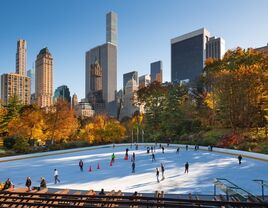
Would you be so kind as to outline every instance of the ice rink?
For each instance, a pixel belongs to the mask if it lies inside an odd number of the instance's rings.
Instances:
[[[151,154],[146,154],[146,146],[139,146],[138,150],[129,146],[114,147],[102,148],[77,152],[12,161],[0,163],[0,181],[4,182],[9,176],[16,187],[24,187],[26,176],[30,176],[33,182],[33,186],[39,186],[41,176],[46,177],[48,188],[64,188],[84,190],[94,189],[98,191],[102,188],[107,191],[112,190],[121,190],[125,192],[153,192],[156,190],[162,190],[168,193],[192,193],[213,194],[213,180],[216,178],[226,178],[246,190],[254,194],[261,194],[260,186],[252,181],[254,179],[268,179],[268,163],[264,161],[247,158],[243,158],[241,165],[238,165],[237,156],[201,150],[195,151],[193,149],[185,150],[185,148],[180,148],[179,154],[176,153],[176,149],[171,147],[165,147],[164,155],[158,146],[155,153],[156,161],[152,163]],[[132,174],[132,168],[130,158],[124,161],[125,151],[127,147],[129,148],[129,157],[134,151],[136,155],[136,172]],[[163,163],[165,167],[165,179],[157,183],[155,169],[160,167],[160,163]],[[54,185],[53,170],[56,168],[59,172],[59,179],[62,181],[58,184]],[[184,164],[188,161],[190,165],[188,174],[184,174]],[[84,171],[81,172],[78,165],[80,159],[84,160]],[[111,155],[114,151],[116,157],[114,165],[110,166]],[[92,168],[92,172],[88,172],[90,164]],[[97,168],[99,162],[100,169]]]

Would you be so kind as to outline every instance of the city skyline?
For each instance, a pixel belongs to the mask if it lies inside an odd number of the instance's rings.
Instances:
[[[261,47],[267,45],[267,37],[268,31],[266,22],[268,15],[265,10],[268,5],[268,1],[258,1],[258,5],[253,1],[224,1],[204,1],[200,2],[186,1],[131,1],[127,2],[113,1],[100,1],[96,2],[76,1],[64,1],[48,1],[46,5],[39,5],[29,0],[22,2],[17,1],[14,7],[14,1],[0,1],[0,18],[5,19],[2,26],[5,30],[0,35],[2,46],[0,50],[0,70],[1,74],[15,71],[16,65],[15,57],[16,51],[16,41],[24,38],[27,42],[27,65],[26,70],[30,69],[40,49],[48,47],[53,55],[54,61],[54,86],[66,85],[71,89],[71,94],[76,93],[79,99],[84,98],[85,90],[84,71],[85,67],[84,54],[88,49],[101,44],[105,38],[105,14],[110,11],[116,12],[119,18],[118,25],[118,58],[117,89],[121,89],[123,84],[123,74],[136,69],[140,75],[150,74],[150,63],[159,60],[163,60],[163,81],[170,81],[170,39],[184,34],[202,27],[207,28],[211,33],[225,38],[226,44],[226,49],[234,48],[238,46],[245,47]],[[19,10],[23,10],[25,15],[18,17]],[[257,12],[253,14],[246,12],[250,9]],[[41,21],[45,14],[48,15]],[[192,4],[197,7],[192,8]],[[34,16],[38,16],[35,21]]]

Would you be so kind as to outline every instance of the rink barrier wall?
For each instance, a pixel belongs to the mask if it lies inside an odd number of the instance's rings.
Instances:
[[[20,160],[36,158],[41,157],[51,156],[64,154],[73,153],[84,151],[93,150],[104,148],[112,148],[114,144],[110,144],[106,145],[103,145],[87,147],[64,150],[60,150],[47,152],[28,154],[26,155],[12,156],[4,157],[0,158],[0,163]],[[238,150],[228,149],[213,147],[213,152],[232,155],[235,156],[242,155],[242,157],[268,162],[268,155],[266,154],[257,153]],[[176,147],[185,148],[186,144],[170,144],[169,147],[178,148]],[[140,146],[154,146],[155,144],[156,143],[136,143]],[[199,150],[205,151],[209,151],[207,146],[199,146]],[[122,144],[116,144],[116,147],[123,146],[129,146],[132,144],[130,143],[124,143]],[[188,145],[189,150],[190,149],[194,149],[196,147],[193,145]],[[167,143],[161,143],[165,147],[167,147]],[[159,143],[157,143],[158,147],[160,143]]]

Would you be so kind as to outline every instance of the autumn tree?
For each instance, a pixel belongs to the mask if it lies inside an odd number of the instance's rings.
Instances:
[[[46,124],[44,118],[44,113],[36,106],[31,105],[27,106],[24,106],[20,111],[20,115],[10,121],[8,125],[8,129],[9,135],[10,137],[23,138],[29,141],[32,139],[35,139],[40,141],[44,141],[46,138],[45,130],[46,128]]]
[[[54,104],[56,105],[52,106],[46,116],[47,131],[47,135],[48,137],[52,142],[57,141],[67,140],[74,135],[78,128],[79,127],[77,118],[75,116],[73,109],[70,109],[69,104],[64,101],[60,99]]]
[[[207,92],[210,97],[207,102],[212,107],[219,120],[221,120],[226,127],[231,127],[234,131],[238,128],[250,128],[265,125],[265,106],[267,106],[267,101],[268,89],[267,85],[268,81],[268,58],[259,53],[256,52],[252,49],[245,50],[238,48],[235,50],[228,50],[222,60],[215,60],[211,59],[207,60],[205,70],[205,81]]]

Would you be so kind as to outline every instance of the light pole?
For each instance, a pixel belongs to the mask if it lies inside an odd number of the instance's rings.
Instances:
[[[137,127],[137,144],[138,142],[138,136],[139,132],[138,125]]]
[[[144,130],[142,128],[142,143],[144,143]]]

